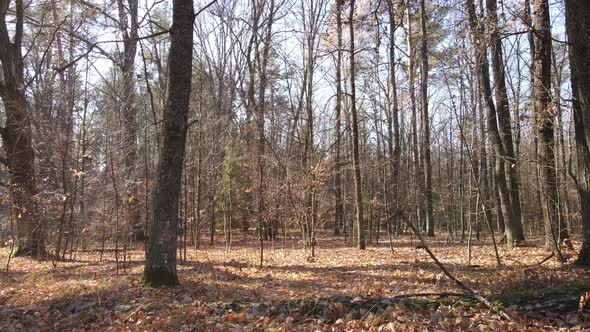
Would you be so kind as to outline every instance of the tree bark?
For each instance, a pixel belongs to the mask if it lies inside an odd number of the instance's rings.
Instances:
[[[522,223],[520,197],[515,154],[512,135],[511,121],[506,84],[503,58],[502,41],[498,26],[497,9],[497,0],[487,0],[486,5],[489,24],[488,28],[490,37],[490,46],[493,75],[495,86],[496,112],[500,142],[503,149],[503,154],[498,155],[497,162],[501,163],[503,168],[508,195],[508,201],[505,197],[502,204],[505,223],[505,230],[508,246],[510,247],[519,242],[524,241],[524,235]]]
[[[124,177],[126,191],[125,200],[126,218],[132,229],[132,235],[135,240],[140,241],[145,241],[145,235],[141,218],[141,205],[139,191],[139,180],[135,173],[137,158],[137,126],[136,119],[137,111],[135,91],[135,73],[134,68],[137,49],[139,24],[138,23],[138,0],[127,0],[127,5],[125,6],[123,0],[117,0],[119,16],[119,29],[123,38],[123,58],[121,63],[119,63],[123,76],[123,84],[121,96],[121,104],[124,123],[123,124],[123,155]]]
[[[583,243],[575,264],[581,266],[590,266],[590,45],[588,41],[590,37],[590,2],[583,0],[566,0],[566,25],[570,47],[570,58],[572,89],[574,100],[573,108],[575,131],[575,137],[577,160],[573,174],[580,198],[583,229]]]
[[[411,1],[408,1],[406,14],[407,24],[407,37],[408,69],[409,99],[411,112],[411,116],[410,120],[411,124],[412,158],[413,169],[415,174],[414,179],[415,186],[413,187],[417,227],[421,230],[423,210],[420,195],[423,191],[422,169],[420,165],[417,118],[416,101],[414,82],[415,81],[414,46],[412,35]]]
[[[164,113],[163,140],[160,153],[155,184],[153,192],[152,211],[153,220],[150,229],[143,278],[144,285],[152,287],[175,286],[179,284],[176,267],[176,255],[178,220],[178,205],[181,187],[182,169],[185,150],[192,72],[192,54],[194,9],[192,0],[173,0],[173,21],[171,29],[171,42],[168,67],[169,75],[168,97]]]
[[[391,183],[392,203],[394,206],[394,211],[393,215],[397,217],[399,210],[399,187],[399,172],[401,161],[401,145],[399,117],[399,110],[396,81],[395,52],[396,45],[395,42],[395,33],[396,29],[395,20],[395,12],[393,4],[393,0],[388,0],[388,12],[390,21],[389,28],[390,37],[389,52],[389,83],[392,90],[390,103],[392,114],[388,117],[389,151],[391,163]],[[393,229],[390,223],[390,231]]]
[[[540,191],[542,199],[542,209],[544,222],[545,240],[545,247],[550,250],[558,245],[555,231],[558,223],[558,200],[556,183],[554,121],[555,119],[551,102],[551,35],[549,9],[548,0],[534,0],[534,12],[535,18],[534,22],[535,36],[536,40],[534,44],[533,79],[534,111],[539,144],[537,162],[540,169]]]
[[[349,19],[350,43],[350,72],[351,90],[350,94],[351,100],[351,116],[353,160],[355,191],[356,219],[357,233],[357,248],[362,250],[366,249],[365,238],[366,228],[363,213],[363,205],[362,184],[359,153],[359,140],[358,117],[356,105],[356,84],[355,55],[354,32],[354,21],[355,1],[351,0],[350,5]]]
[[[27,255],[39,257],[45,254],[43,225],[37,216],[35,197],[37,193],[34,166],[34,152],[32,146],[32,139],[31,118],[26,97],[26,88],[24,80],[24,63],[22,53],[23,27],[25,6],[22,0],[16,0],[14,10],[16,18],[14,26],[6,21],[6,16],[10,6],[11,0],[0,0],[0,62],[2,66],[3,74],[0,83],[0,97],[4,105],[6,120],[5,126],[0,128],[0,134],[6,156],[1,160],[7,167],[10,174],[10,190],[12,201],[12,211],[17,219],[17,228],[18,248],[15,253],[16,256]],[[14,29],[14,35],[11,41],[9,30]]]
[[[428,109],[428,51],[426,31],[426,15],[425,0],[421,0],[420,6],[421,12],[421,93],[422,107],[423,155],[424,177],[425,218],[427,236],[431,237],[435,237],[434,226],[432,192],[432,176],[431,155],[430,132],[430,125]]]
[[[336,0],[337,47],[336,76],[336,94],[335,117],[334,144],[335,144],[334,167],[334,181],[335,203],[335,224],[334,231],[335,235],[340,235],[340,228],[343,227],[344,217],[344,209],[342,197],[342,187],[341,162],[341,127],[342,105],[342,77],[341,73],[342,63],[342,14],[343,0]]]

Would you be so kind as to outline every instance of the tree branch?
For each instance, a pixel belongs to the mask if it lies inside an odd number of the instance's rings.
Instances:
[[[482,303],[487,307],[492,310],[496,310],[492,303],[479,294],[477,293],[461,281],[451,274],[441,262],[437,258],[430,249],[426,243],[424,239],[420,233],[412,223],[406,218],[402,218],[408,226],[412,229],[413,233],[417,236],[425,250],[429,255],[442,272],[458,286],[470,294],[476,299]],[[512,322],[512,319],[509,315],[502,311],[497,312],[504,318]]]
[[[193,20],[204,11],[217,2],[217,0],[214,0],[209,3],[196,12],[193,16]]]

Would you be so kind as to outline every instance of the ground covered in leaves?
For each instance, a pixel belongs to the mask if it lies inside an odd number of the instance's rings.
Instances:
[[[37,330],[49,331],[96,330],[136,331],[151,330],[176,331],[336,331],[491,330],[579,330],[590,328],[590,314],[576,312],[580,296],[590,289],[590,272],[558,263],[555,257],[538,266],[548,253],[532,245],[511,250],[500,248],[502,266],[497,267],[491,245],[474,242],[469,263],[466,244],[429,240],[434,253],[456,277],[494,303],[495,309],[487,308],[472,298],[453,295],[463,292],[451,282],[409,236],[395,240],[393,254],[387,243],[370,245],[366,251],[358,251],[338,237],[326,236],[319,239],[315,258],[310,258],[297,241],[267,243],[264,265],[261,269],[255,239],[236,241],[228,252],[222,243],[188,250],[187,260],[178,266],[181,286],[173,289],[148,289],[139,283],[143,267],[143,248],[129,251],[126,264],[120,263],[117,271],[113,251],[105,252],[101,261],[100,252],[93,250],[77,253],[73,261],[39,262],[25,258],[12,258],[8,271],[0,271],[0,331]],[[508,314],[513,320],[502,319],[499,309]],[[8,253],[0,251],[0,258],[6,264]],[[428,293],[443,294],[424,296]]]

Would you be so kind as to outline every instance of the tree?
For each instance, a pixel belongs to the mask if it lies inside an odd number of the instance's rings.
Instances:
[[[192,0],[173,0],[173,22],[170,30],[171,40],[168,69],[169,81],[167,102],[164,112],[162,142],[156,176],[151,207],[153,219],[149,231],[149,236],[142,282],[149,287],[174,286],[179,284],[176,267],[176,253],[177,235],[179,220],[178,209],[185,149],[192,74],[192,58],[194,9]]]
[[[354,182],[355,198],[356,216],[357,238],[357,248],[363,250],[366,248],[365,239],[365,225],[363,213],[363,201],[362,186],[361,171],[359,153],[359,123],[357,111],[356,98],[356,90],[355,45],[354,40],[355,36],[354,21],[355,1],[351,0],[349,13],[350,51],[350,82],[351,114],[352,138],[352,153],[354,173]]]
[[[123,127],[124,136],[123,141],[123,145],[124,153],[123,157],[124,171],[124,177],[126,188],[126,206],[128,222],[131,224],[133,235],[136,240],[143,241],[145,236],[141,221],[141,217],[138,180],[135,174],[135,169],[137,157],[137,128],[136,117],[137,115],[135,73],[134,68],[137,49],[139,24],[138,23],[138,0],[127,0],[126,6],[123,0],[117,0],[117,5],[119,16],[119,29],[123,38],[123,48],[122,61],[118,64],[123,74],[123,89],[121,95],[121,106],[124,120]]]
[[[535,35],[533,65],[533,83],[534,109],[538,138],[538,166],[541,171],[540,194],[541,192],[545,235],[545,246],[548,250],[558,246],[555,229],[558,224],[558,200],[556,180],[556,167],[554,122],[555,118],[551,101],[551,35],[549,5],[548,0],[535,0],[534,5],[535,19],[534,23]]]
[[[422,145],[423,149],[424,183],[425,213],[426,232],[429,237],[434,237],[434,223],[433,212],[432,189],[432,177],[431,154],[430,129],[430,123],[428,107],[428,72],[429,68],[428,63],[428,48],[426,32],[427,17],[426,14],[425,1],[421,0],[420,4],[421,14],[421,80],[422,120],[423,140]]]
[[[414,39],[412,31],[412,1],[408,1],[406,11],[406,20],[407,30],[406,35],[408,63],[407,65],[408,77],[408,82],[409,105],[411,112],[410,122],[411,130],[412,166],[415,174],[414,179],[415,185],[413,189],[414,193],[413,193],[416,217],[416,222],[420,228],[422,224],[423,210],[423,205],[420,196],[424,191],[423,188],[424,183],[423,178],[423,170],[420,164],[420,160],[418,136],[417,111],[415,89],[415,48]]]
[[[388,0],[388,5],[387,7],[389,19],[389,33],[390,37],[389,44],[389,80],[391,91],[391,101],[390,99],[391,114],[387,117],[388,123],[388,146],[390,158],[392,193],[392,202],[394,205],[394,212],[396,216],[399,211],[400,185],[399,171],[401,162],[401,150],[400,127],[398,97],[396,79],[396,65],[395,52],[396,46],[395,35],[396,27],[393,0]],[[392,232],[392,224],[389,220],[389,232]]]
[[[344,0],[336,0],[336,22],[337,44],[337,55],[335,67],[336,93],[335,118],[334,131],[334,169],[335,217],[335,235],[339,235],[340,231],[340,227],[342,227],[344,222],[344,209],[342,193],[341,155],[341,128],[342,106],[342,49],[343,45],[342,40],[342,11]]]
[[[37,205],[34,198],[37,193],[34,166],[35,160],[32,142],[31,116],[26,95],[27,86],[24,77],[24,61],[22,53],[24,26],[25,8],[23,0],[15,0],[15,7],[11,8],[11,0],[0,0],[0,62],[2,66],[2,77],[0,81],[0,94],[6,114],[6,125],[0,129],[4,150],[6,155],[1,161],[7,167],[10,174],[10,191],[12,198],[13,212],[17,219],[17,228],[18,248],[15,255],[28,255],[40,257],[45,254],[44,235],[43,223],[36,216]],[[7,22],[9,11],[14,13],[14,33],[11,40],[9,33],[11,23]]]
[[[590,266],[590,45],[588,41],[590,37],[590,2],[583,0],[566,0],[566,25],[570,48],[571,83],[574,100],[573,109],[577,160],[573,176],[578,190],[582,215],[583,233],[583,241],[576,264],[582,266]]]

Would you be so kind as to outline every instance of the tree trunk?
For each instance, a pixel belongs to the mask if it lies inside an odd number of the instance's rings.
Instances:
[[[143,276],[143,284],[151,287],[170,286],[175,286],[179,284],[176,267],[176,252],[178,221],[178,205],[181,187],[182,170],[185,148],[192,73],[192,57],[194,9],[192,0],[173,0],[173,23],[171,29],[171,42],[168,67],[169,73],[168,99],[164,112],[163,142],[161,147],[153,196],[152,207],[153,223],[150,230]]]
[[[428,54],[426,30],[426,25],[425,0],[421,0],[420,6],[421,10],[421,61],[422,65],[421,70],[421,83],[422,117],[423,143],[422,141],[423,153],[424,180],[425,215],[426,231],[427,236],[432,237],[435,235],[434,228],[432,190],[432,175],[431,156],[430,133],[430,125],[428,109]]]
[[[357,236],[357,248],[363,250],[366,248],[365,239],[365,235],[366,231],[363,213],[363,205],[362,184],[359,153],[359,140],[358,117],[356,105],[356,86],[355,81],[356,77],[355,72],[355,55],[354,32],[354,19],[355,1],[351,0],[350,5],[349,19],[350,39],[350,67],[351,93],[351,115],[353,159],[355,190],[356,218]]]
[[[342,105],[342,77],[341,73],[342,63],[342,12],[343,0],[336,0],[336,7],[337,39],[337,45],[336,78],[336,96],[334,142],[335,146],[334,167],[334,181],[335,203],[335,222],[334,231],[335,235],[340,235],[340,228],[343,227],[344,217],[344,209],[342,197],[342,190],[341,159],[341,127]]]
[[[507,241],[509,247],[513,246],[516,242],[524,241],[524,236],[522,223],[520,197],[516,163],[517,163],[514,150],[511,125],[511,121],[505,77],[501,36],[498,25],[497,10],[497,0],[487,0],[486,5],[490,23],[489,28],[490,42],[493,77],[495,85],[495,94],[497,107],[496,112],[500,142],[503,152],[497,160],[502,165],[496,165],[503,168],[508,196],[508,200],[504,199],[502,204],[505,223],[505,230]]]
[[[414,193],[414,199],[417,227],[422,230],[422,207],[420,195],[423,191],[422,169],[420,165],[417,118],[416,101],[414,83],[415,77],[414,68],[415,70],[414,59],[414,48],[412,34],[412,29],[411,6],[408,0],[406,18],[407,16],[407,42],[408,64],[408,74],[409,94],[411,114],[411,125],[412,157],[413,170],[415,174],[414,179],[415,185],[413,189]]]
[[[11,0],[0,0],[0,62],[2,66],[3,74],[0,84],[0,97],[3,103],[6,117],[6,123],[4,127],[0,127],[0,134],[6,156],[0,161],[6,165],[10,174],[10,191],[12,200],[13,212],[17,219],[17,232],[18,248],[15,252],[15,256],[27,255],[39,257],[45,254],[43,225],[38,218],[36,208],[35,195],[37,194],[34,167],[34,152],[32,146],[32,134],[30,113],[28,109],[24,80],[24,66],[22,51],[24,12],[25,8],[22,0],[16,0],[14,10],[16,18],[15,22],[6,23],[6,16]],[[12,42],[8,32],[14,30]]]
[[[132,229],[132,235],[135,240],[140,241],[145,241],[145,235],[141,219],[141,206],[139,198],[139,181],[135,173],[137,157],[137,129],[136,116],[137,112],[135,92],[135,82],[134,67],[137,50],[138,36],[138,0],[127,0],[127,6],[124,5],[123,0],[117,0],[119,16],[119,29],[123,38],[123,58],[121,63],[119,63],[123,76],[123,84],[121,96],[121,105],[123,117],[123,154],[124,178],[126,190],[125,200],[126,215],[127,221]]]
[[[556,181],[555,157],[554,116],[550,95],[551,83],[551,36],[548,0],[534,0],[534,7],[535,18],[534,22],[536,42],[534,44],[533,80],[534,112],[539,146],[537,158],[537,162],[540,169],[540,188],[545,235],[545,247],[550,250],[558,245],[555,231],[558,223],[558,201]]]
[[[393,6],[393,0],[388,0],[388,12],[390,21],[389,30],[390,34],[389,55],[389,81],[392,89],[391,96],[391,109],[392,113],[388,118],[389,151],[391,163],[392,205],[394,205],[394,211],[393,215],[397,217],[400,208],[399,197],[399,173],[401,156],[401,152],[398,97],[397,94],[395,58],[395,32],[396,28],[395,21],[395,12]],[[390,228],[390,232],[392,228],[391,221],[388,221]]]
[[[590,37],[590,2],[583,0],[566,0],[566,24],[570,47],[570,55],[572,90],[574,101],[573,107],[577,161],[573,176],[575,180],[580,198],[583,229],[583,242],[576,265],[583,266],[590,266],[590,45],[588,41]]]

